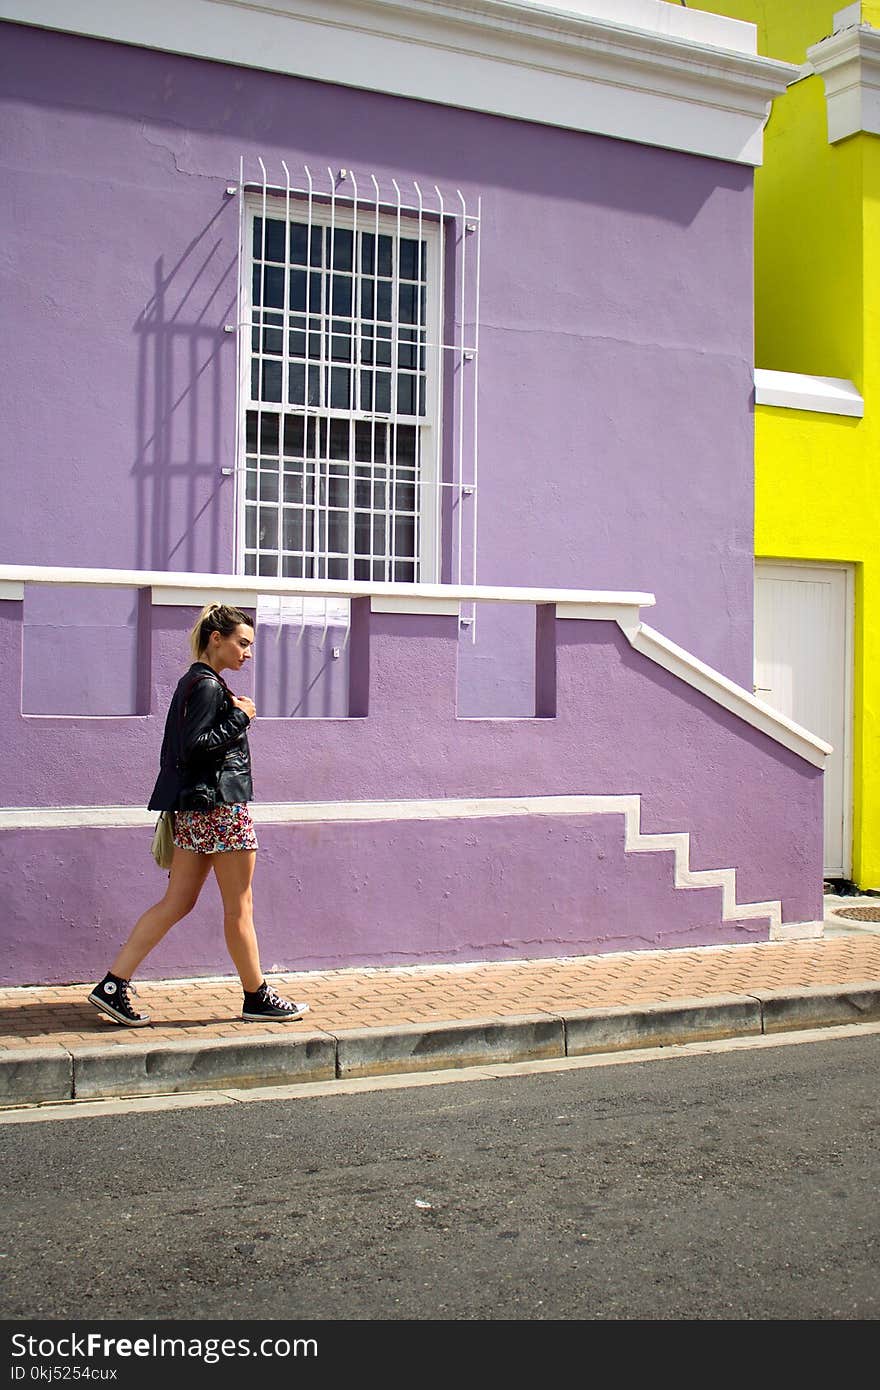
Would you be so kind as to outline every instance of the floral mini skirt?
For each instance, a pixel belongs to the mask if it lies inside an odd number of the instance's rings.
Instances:
[[[175,812],[173,839],[176,847],[204,854],[210,854],[240,850],[254,850],[259,847],[253,822],[246,803],[220,804],[207,812],[185,811]]]

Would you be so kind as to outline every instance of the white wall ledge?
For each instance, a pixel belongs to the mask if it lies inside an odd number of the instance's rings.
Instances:
[[[864,401],[853,382],[843,379],[762,369],[756,369],[754,373],[755,395],[756,404],[767,405],[859,418],[864,416]]]
[[[0,598],[6,585],[16,587],[8,596],[21,598],[17,588],[27,583],[60,585],[152,589],[154,604],[191,604],[198,607],[223,595],[240,607],[254,607],[260,595],[321,597],[325,596],[387,598],[409,603],[414,599],[438,600],[450,604],[465,602],[495,602],[535,604],[567,603],[635,608],[654,606],[655,595],[643,592],[578,590],[474,585],[415,584],[299,579],[276,579],[235,574],[217,574],[68,567],[0,565]]]
[[[755,26],[671,5],[662,0],[564,0],[550,5],[531,0],[275,0],[271,6],[251,0],[127,0],[2,0],[0,16],[25,24],[567,128],[753,165],[761,163],[763,130],[769,103],[798,72],[796,67],[755,54]]]
[[[753,695],[640,621],[639,608],[655,604],[655,597],[648,593],[478,586],[384,584],[356,582],[254,578],[237,575],[174,574],[162,572],[0,565],[0,598],[17,598],[26,583],[150,589],[175,596],[174,602],[201,607],[204,596],[233,595],[237,606],[255,607],[259,594],[322,596],[328,595],[370,598],[374,612],[436,612],[454,614],[461,602],[499,602],[554,606],[557,617],[615,621],[633,648],[703,693],[707,697],[820,768],[833,749],[827,743],[756,699]]]

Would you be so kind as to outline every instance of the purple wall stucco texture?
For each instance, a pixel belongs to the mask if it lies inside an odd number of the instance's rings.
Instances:
[[[235,338],[222,330],[235,317],[239,200],[224,191],[238,177],[239,157],[374,172],[383,190],[417,181],[482,201],[478,576],[481,583],[640,590],[657,593],[656,627],[741,684],[752,679],[752,170],[721,162],[585,134],[6,24],[3,28],[3,286],[11,346],[1,377],[5,466],[17,478],[17,506],[0,519],[0,552],[6,561],[217,572],[233,569],[233,480],[219,471],[235,462]],[[472,713],[523,713],[528,636],[490,613],[462,657],[462,701]],[[34,649],[36,685],[52,681],[52,665]]]
[[[374,173],[383,191],[418,182],[481,201],[478,580],[485,584],[655,592],[654,627],[747,688],[752,668],[752,170],[715,161],[550,127],[3,24],[2,283],[8,328],[1,387],[3,477],[14,481],[14,502],[0,516],[2,562],[201,572],[233,571],[235,388],[238,257],[238,159]],[[481,606],[475,644],[453,618],[374,614],[358,599],[343,659],[334,664],[312,631],[297,651],[263,631],[256,683],[262,714],[314,717],[257,719],[252,737],[257,799],[268,802],[639,794],[643,831],[688,831],[691,868],[736,868],[739,903],[781,899],[785,921],[814,920],[821,906],[821,773],[632,650],[614,623],[549,619],[526,608]],[[767,937],[766,922],[721,922],[720,890],[674,891],[670,854],[624,855],[622,817],[264,825],[258,886],[264,959],[280,967],[491,958]],[[166,704],[183,667],[191,609],[151,607],[148,594],[28,589],[25,602],[0,601],[0,701],[7,712],[3,804],[14,807],[144,805],[153,783]],[[158,889],[143,828],[0,830],[6,983],[92,977]],[[209,897],[148,963],[151,973],[209,973],[228,968]],[[443,534],[444,575],[455,573],[454,531]]]
[[[353,605],[352,684],[363,686],[361,718],[256,721],[251,742],[259,801],[276,802],[640,794],[642,832],[689,831],[691,869],[736,868],[738,903],[781,899],[785,921],[815,920],[821,904],[821,772],[631,649],[615,623],[556,619],[552,645],[544,623],[538,648],[538,685],[555,684],[555,718],[466,719],[455,716],[457,621],[454,617],[370,614],[368,600]],[[672,890],[671,855],[622,856],[622,817],[558,815],[495,823],[454,818],[416,826],[380,820],[362,825],[274,826],[262,829],[264,844],[275,847],[260,875],[273,957],[283,968],[389,960],[496,958],[534,948],[537,954],[741,939],[757,926],[720,922],[720,891]],[[134,885],[143,886],[148,835],[135,829],[61,831],[24,829],[4,832],[0,888],[8,900],[9,969],[87,973],[92,945],[124,930],[117,913],[121,893],[130,912]],[[152,612],[152,715],[124,721],[15,717],[8,732],[11,805],[142,805],[150,788],[168,695],[180,671],[180,650],[193,610],[159,607]],[[0,648],[10,655],[0,678],[0,700],[9,708],[18,675],[22,604],[0,602]],[[190,972],[217,970],[219,946],[214,936],[186,934],[185,954]],[[39,933],[24,927],[35,894],[40,898]],[[611,841],[617,846],[611,879],[603,858]]]

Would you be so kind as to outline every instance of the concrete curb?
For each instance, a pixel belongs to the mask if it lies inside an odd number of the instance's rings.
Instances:
[[[69,1050],[56,1044],[0,1051],[0,1107],[63,1101],[272,1086],[556,1058],[807,1029],[880,1020],[880,981],[702,997],[651,1004],[393,1025],[387,1027],[308,1032],[285,1038],[275,1033],[223,1039],[85,1045]]]

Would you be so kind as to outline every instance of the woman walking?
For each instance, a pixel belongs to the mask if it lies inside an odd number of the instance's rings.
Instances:
[[[139,965],[172,927],[193,909],[210,870],[214,871],[223,901],[225,943],[241,980],[244,996],[241,1018],[256,1021],[291,1021],[302,1017],[309,1005],[288,1001],[268,985],[262,973],[253,916],[252,884],[258,843],[247,804],[253,795],[247,730],[257,711],[250,698],[233,696],[220,672],[241,669],[252,656],[254,629],[249,617],[237,608],[215,603],[204,608],[189,636],[193,663],[178,683],[168,712],[160,758],[160,769],[148,809],[174,813],[174,851],[167,890],[162,900],[142,914],[108,972],[88,997],[90,1002],[118,1023],[132,1028],[148,1025],[150,1017],[134,1008],[129,995],[137,993],[130,979]]]

